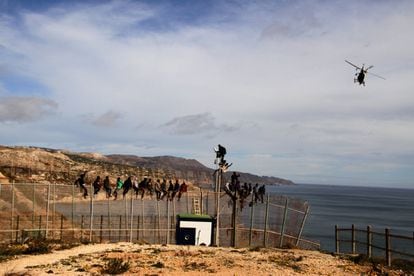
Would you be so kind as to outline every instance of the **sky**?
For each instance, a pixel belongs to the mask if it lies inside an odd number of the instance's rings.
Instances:
[[[214,169],[214,147],[219,143],[227,148],[226,161],[233,163],[232,170],[285,178],[298,183],[310,183],[414,188],[414,34],[414,1],[312,1],[177,1],[36,1],[0,0],[0,145],[38,146],[84,152],[131,154],[139,156],[169,155],[195,159]],[[365,87],[354,83],[355,68],[344,62],[345,58],[358,66],[374,65],[370,72],[383,76],[386,80],[367,74]]]

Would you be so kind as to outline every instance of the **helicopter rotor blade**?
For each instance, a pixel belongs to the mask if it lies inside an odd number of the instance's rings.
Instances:
[[[376,74],[370,72],[366,72],[369,74],[382,79],[385,80],[387,80],[385,78]]]
[[[346,60],[344,61],[346,62],[352,66],[360,70],[361,68]]]
[[[366,70],[368,70],[374,67],[373,65],[370,66],[365,69]]]

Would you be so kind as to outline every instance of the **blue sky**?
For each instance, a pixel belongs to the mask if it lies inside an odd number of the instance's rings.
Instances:
[[[195,159],[213,168],[213,147],[219,143],[227,147],[229,161],[234,163],[234,170],[281,177],[304,183],[413,187],[414,171],[414,85],[412,78],[414,71],[414,39],[411,28],[414,24],[414,1],[404,1],[5,1],[0,0],[0,145],[30,145],[90,152],[134,154],[140,156],[172,155]],[[343,60],[348,59],[358,65],[374,65],[372,72],[386,77],[385,81],[368,75],[366,88],[353,83],[354,69]]]

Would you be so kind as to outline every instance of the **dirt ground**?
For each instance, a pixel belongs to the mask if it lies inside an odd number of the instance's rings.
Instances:
[[[222,248],[195,246],[157,245],[142,245],[130,243],[117,243],[115,244],[102,244],[82,245],[70,249],[55,251],[48,254],[24,256],[19,256],[14,259],[0,263],[0,275],[47,275],[51,274],[66,275],[96,275],[109,274],[112,268],[112,273],[126,271],[124,275],[264,275],[403,275],[402,271],[393,270],[384,272],[379,268],[369,265],[358,265],[347,259],[315,251],[291,249],[241,248]]]

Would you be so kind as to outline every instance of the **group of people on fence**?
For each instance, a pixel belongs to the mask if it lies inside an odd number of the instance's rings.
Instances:
[[[174,184],[171,179],[167,182],[164,178],[162,181],[158,178],[155,182],[150,178],[145,178],[139,182],[137,176],[129,176],[127,179],[123,180],[119,177],[117,178],[114,189],[113,188],[110,181],[109,176],[106,176],[104,180],[102,181],[100,176],[98,175],[93,182],[92,185],[94,191],[94,195],[97,195],[102,188],[102,186],[105,191],[107,198],[113,197],[115,201],[121,193],[124,199],[130,190],[134,192],[135,197],[143,199],[145,194],[149,195],[152,199],[154,192],[157,200],[164,200],[164,197],[171,201],[176,197],[179,202],[183,194],[187,192],[188,185],[184,181],[180,184],[177,178]],[[87,199],[88,193],[85,178],[87,172],[83,172],[75,182],[75,185],[79,186],[83,193],[83,197]]]
[[[235,172],[231,176],[231,182],[227,182],[224,188],[224,190],[235,202],[238,198],[240,201],[240,206],[243,210],[245,200],[251,195],[252,197],[249,206],[251,206],[259,201],[264,204],[264,196],[266,192],[264,184],[260,186],[257,182],[253,187],[251,183],[247,184],[246,181],[242,186],[239,180],[240,175]]]

